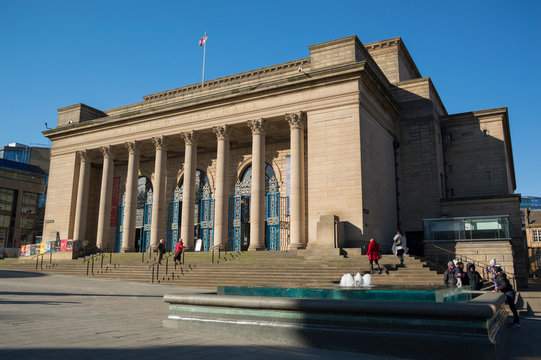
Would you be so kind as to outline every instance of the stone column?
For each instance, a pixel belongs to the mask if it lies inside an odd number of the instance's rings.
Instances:
[[[128,168],[126,180],[125,201],[123,224],[123,231],[121,252],[130,252],[134,251],[135,239],[136,213],[138,184],[139,162],[140,155],[139,152],[139,142],[133,141],[125,144],[126,147],[129,153],[128,162]]]
[[[181,238],[187,248],[192,249],[194,248],[194,222],[195,200],[195,180],[197,161],[197,142],[198,134],[194,131],[189,131],[181,134],[185,141],[185,160],[184,167],[183,190],[182,212],[181,225]]]
[[[77,152],[77,156],[79,157],[80,163],[78,186],[76,207],[75,211],[74,232],[73,239],[76,241],[81,241],[85,242],[85,234],[87,210],[90,168],[90,162],[88,159],[87,150]],[[88,244],[84,243],[81,245],[85,246]]]
[[[229,176],[229,156],[230,134],[231,130],[229,125],[224,125],[222,126],[218,126],[213,129],[217,137],[217,155],[215,189],[215,209],[214,232],[214,246],[221,245],[222,247],[226,247],[228,234],[228,212],[229,190],[230,181]]]
[[[103,155],[103,165],[100,198],[96,246],[100,249],[106,251],[111,251],[111,246],[109,236],[111,212],[111,204],[112,188],[114,164],[114,160],[112,154],[111,146],[102,146],[100,149]]]
[[[250,241],[249,250],[266,250],[265,241],[265,129],[266,121],[263,119],[254,120],[248,121],[248,125],[251,129],[252,133],[252,171],[250,209]]]
[[[151,228],[151,234],[150,245],[153,250],[156,246],[157,247],[159,240],[164,237],[164,227],[165,219],[164,215],[165,203],[165,195],[166,161],[167,157],[166,138],[163,136],[151,138],[156,148],[154,178],[152,211]]]
[[[291,144],[290,149],[291,153],[290,158],[290,240],[289,249],[292,250],[306,247],[305,238],[305,192],[304,169],[304,141],[305,113],[300,112],[285,115],[286,119],[289,123],[290,127],[290,138]]]

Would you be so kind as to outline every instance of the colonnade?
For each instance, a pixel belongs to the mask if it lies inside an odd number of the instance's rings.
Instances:
[[[305,231],[304,131],[306,124],[306,114],[302,112],[284,114],[289,124],[291,141],[290,170],[290,249],[302,248],[306,246]],[[252,173],[250,219],[250,250],[265,250],[265,149],[267,120],[261,118],[247,122],[252,134]],[[214,246],[227,246],[228,226],[228,208],[230,181],[227,174],[230,166],[230,147],[231,125],[225,124],[212,128],[217,140],[215,194]],[[196,130],[180,133],[185,142],[185,158],[184,165],[182,215],[180,237],[189,250],[194,248],[195,181],[197,164],[197,145],[199,134]],[[136,221],[137,191],[140,156],[140,141],[132,141],[125,144],[128,154],[128,167],[126,177],[121,252],[130,252],[134,249]],[[156,247],[160,238],[165,238],[165,229],[162,223],[166,195],[165,182],[167,163],[167,139],[164,135],[150,139],[155,147],[155,164],[153,184],[153,197],[150,247]],[[99,149],[103,157],[103,165],[96,242],[98,248],[107,250],[109,245],[111,198],[113,182],[114,162],[111,146],[103,146]],[[84,240],[85,234],[90,168],[87,150],[77,152],[80,163],[73,240]]]

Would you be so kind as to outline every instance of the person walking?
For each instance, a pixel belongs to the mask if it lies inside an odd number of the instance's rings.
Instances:
[[[496,278],[497,286],[499,291],[505,294],[507,303],[509,307],[512,312],[514,317],[513,322],[510,326],[512,328],[516,328],[520,327],[520,322],[518,313],[516,308],[515,301],[515,296],[516,294],[501,267],[502,266],[495,265],[494,269],[496,273]]]
[[[406,237],[402,234],[401,230],[397,230],[397,232],[393,239],[393,245],[392,250],[395,255],[400,259],[400,265],[403,265],[404,261],[404,255],[407,249],[406,244]]]
[[[452,288],[456,287],[457,283],[457,281],[454,270],[455,270],[455,266],[453,261],[449,261],[447,270],[445,270],[444,275],[444,286],[447,288]]]
[[[175,246],[175,254],[174,258],[175,264],[176,265],[181,263],[181,257],[183,250],[185,247],[183,244],[183,243],[182,239],[180,239]]]
[[[373,274],[373,262],[375,262],[377,266],[378,272],[380,275],[382,272],[382,270],[378,262],[381,257],[380,254],[379,245],[375,240],[374,238],[371,238],[369,243],[368,250],[366,255],[368,258],[370,262],[370,274]]]
[[[158,264],[160,264],[161,266],[161,261],[166,251],[165,248],[164,240],[160,238],[159,243],[157,248],[158,252]]]

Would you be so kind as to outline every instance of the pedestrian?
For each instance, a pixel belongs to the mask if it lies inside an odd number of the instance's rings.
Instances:
[[[176,265],[181,263],[181,257],[183,250],[185,247],[183,244],[183,242],[181,238],[177,243],[175,247],[175,254],[174,258],[175,264]]]
[[[456,277],[454,272],[455,266],[453,262],[454,261],[449,261],[447,270],[445,270],[444,275],[444,286],[447,288],[452,288],[456,287]]]
[[[157,248],[158,252],[158,264],[160,264],[161,266],[161,261],[166,251],[165,248],[164,240],[160,238],[159,243]]]
[[[462,261],[457,261],[456,264],[454,271],[455,276],[457,281],[456,282],[456,286],[460,288],[461,287],[464,285],[468,285],[464,283],[464,281],[466,276],[463,270],[464,269],[464,265]]]
[[[481,290],[482,280],[481,275],[475,269],[475,265],[472,263],[468,263],[467,266],[467,271],[466,275],[472,290]]]
[[[407,250],[406,243],[406,237],[403,235],[401,230],[397,230],[397,232],[393,239],[393,243],[392,250],[395,255],[400,259],[400,265],[403,265],[404,261],[404,255]]]
[[[370,274],[373,274],[373,262],[375,262],[377,266],[378,272],[380,275],[382,272],[382,270],[378,262],[381,257],[380,254],[379,245],[375,240],[374,238],[371,238],[369,243],[368,250],[366,255],[368,258],[370,262]]]
[[[512,328],[516,328],[520,327],[519,315],[518,314],[515,303],[515,296],[516,294],[502,269],[500,265],[495,265],[494,268],[496,275],[496,281],[498,286],[498,290],[503,293],[504,293],[506,297],[506,301],[509,307],[512,312],[514,317],[513,322],[510,326]]]
[[[494,285],[494,292],[498,291],[498,285],[496,281],[496,274],[495,270],[496,262],[496,258],[492,258],[489,263],[488,271],[490,275],[490,279],[493,281]]]

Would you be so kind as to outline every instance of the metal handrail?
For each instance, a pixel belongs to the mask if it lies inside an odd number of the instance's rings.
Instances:
[[[220,244],[212,246],[209,250],[209,252],[212,251],[212,257],[211,255],[212,261],[213,264],[214,262],[214,253],[217,247],[218,251],[218,259],[222,258],[221,257],[221,244]]]
[[[472,263],[475,265],[477,263],[481,268],[483,272],[484,278],[488,278],[489,274],[488,269],[491,265],[487,263],[473,259],[469,258],[466,256],[457,254],[451,251],[441,247],[434,244],[432,244],[433,246],[434,247],[438,249],[451,254],[454,258],[459,259],[463,262],[463,257],[467,262]],[[504,271],[512,279],[514,288],[516,291],[516,276],[514,273],[505,271],[505,268]]]

